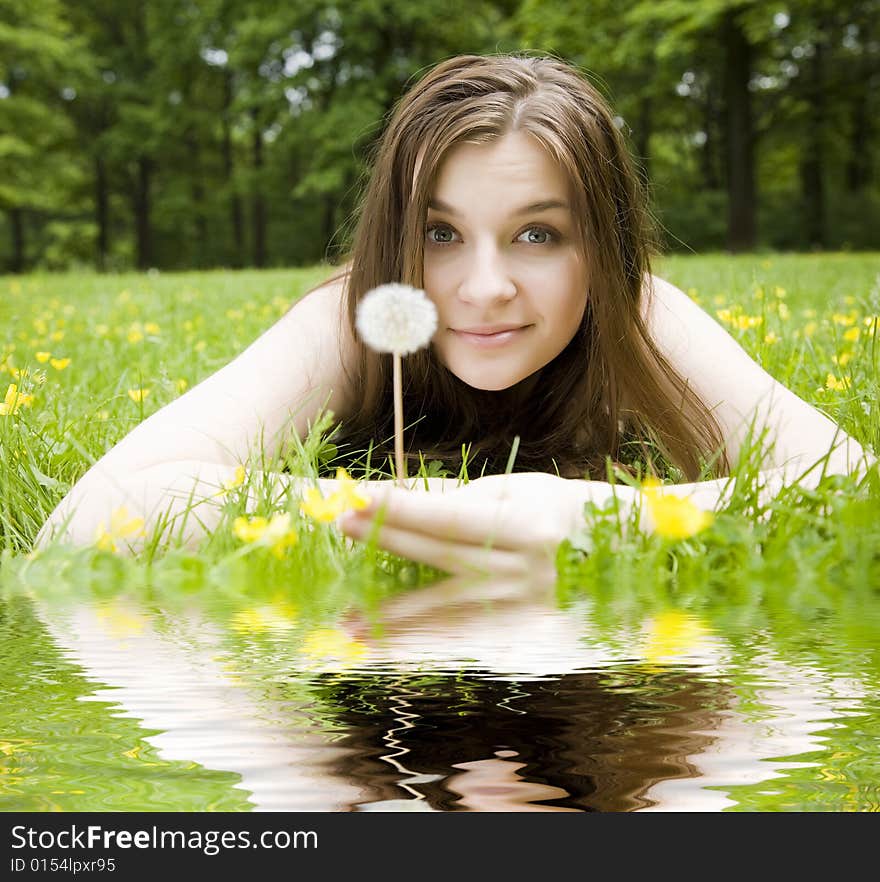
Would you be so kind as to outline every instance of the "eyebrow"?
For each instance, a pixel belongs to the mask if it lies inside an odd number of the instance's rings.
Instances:
[[[517,216],[521,215],[546,211],[559,208],[566,209],[570,208],[569,203],[555,199],[550,199],[529,204],[515,210],[513,214]],[[433,210],[440,211],[457,217],[460,213],[450,205],[438,199],[430,199],[428,202],[428,208]]]

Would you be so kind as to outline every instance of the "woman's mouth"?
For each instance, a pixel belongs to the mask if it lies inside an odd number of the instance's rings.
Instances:
[[[528,325],[492,333],[479,333],[452,329],[454,334],[463,341],[479,348],[494,348],[501,347],[517,339],[532,326]]]

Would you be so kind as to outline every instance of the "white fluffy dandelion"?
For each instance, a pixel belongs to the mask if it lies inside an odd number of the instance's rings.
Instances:
[[[429,343],[437,327],[437,310],[424,291],[402,283],[389,283],[372,289],[366,293],[358,305],[356,316],[356,329],[366,345],[378,352],[391,353],[393,357],[393,376],[395,423],[395,460],[398,484],[403,485],[406,478],[406,468],[403,453],[402,356],[418,351]]]
[[[371,289],[363,298],[357,306],[356,327],[361,337],[368,346],[376,351],[404,355],[412,353],[426,346],[437,329],[437,310],[423,290],[399,283],[390,283]]]

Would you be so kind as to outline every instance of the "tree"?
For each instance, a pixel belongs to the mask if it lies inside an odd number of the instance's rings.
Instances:
[[[64,111],[65,101],[76,95],[74,84],[88,67],[88,55],[82,43],[72,35],[56,0],[0,0],[0,210],[5,213],[11,234],[9,267],[14,273],[23,271],[27,262],[26,246],[28,213],[63,213],[78,183],[81,171],[75,159],[73,139],[74,132]]]

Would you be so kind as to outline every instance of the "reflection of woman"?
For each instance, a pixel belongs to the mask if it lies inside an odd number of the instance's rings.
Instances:
[[[719,726],[718,709],[730,702],[723,689],[682,673],[655,673],[649,678],[628,671],[626,688],[603,685],[609,674],[586,673],[530,682],[507,682],[471,676],[439,679],[432,684],[415,678],[334,681],[327,686],[323,696],[339,708],[337,718],[351,733],[337,743],[346,750],[337,765],[337,773],[356,787],[367,785],[370,798],[359,807],[370,810],[373,802],[401,809],[400,799],[423,800],[434,810],[555,810],[626,811],[653,805],[649,790],[660,781],[698,776],[699,753],[712,741],[712,730]]]
[[[351,251],[340,272],[309,295],[235,360],[140,425],[87,473],[53,514],[42,535],[75,510],[66,532],[76,541],[91,542],[96,525],[122,502],[155,524],[164,511],[183,512],[196,479],[196,496],[211,497],[255,445],[270,459],[283,450],[287,423],[301,436],[325,399],[342,423],[342,437],[354,446],[387,440],[393,419],[388,357],[370,353],[354,334],[354,309],[369,289],[392,280],[423,287],[438,309],[439,325],[429,348],[407,358],[405,413],[415,423],[406,438],[410,458],[439,458],[454,470],[470,442],[472,473],[486,467],[490,475],[439,495],[375,484],[388,509],[377,541],[389,551],[457,573],[478,567],[502,574],[547,567],[548,554],[580,521],[586,499],[606,500],[609,484],[579,479],[588,473],[604,475],[604,457],[627,458],[626,438],[640,450],[655,449],[691,481],[701,478],[703,462],[720,475],[736,460],[753,422],[774,442],[764,465],[797,472],[837,446],[829,470],[846,472],[862,451],[824,416],[774,380],[682,292],[650,274],[648,226],[641,188],[610,108],[578,71],[555,59],[465,56],[446,60],[425,75],[399,102],[379,146]],[[707,508],[717,504],[722,485],[708,482],[673,488]],[[218,522],[219,510],[204,505],[186,527],[193,538]],[[342,526],[352,538],[364,538],[374,507]],[[514,475],[501,476],[515,435],[520,438]],[[631,488],[621,487],[617,495],[629,501]]]

